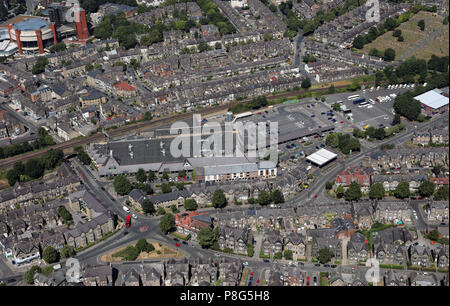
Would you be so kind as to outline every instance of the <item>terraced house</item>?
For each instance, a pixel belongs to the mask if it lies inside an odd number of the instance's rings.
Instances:
[[[391,201],[393,202],[386,201],[377,203],[375,211],[374,220],[383,223],[392,223],[396,222],[407,223],[412,223],[412,210],[408,202],[404,201]]]

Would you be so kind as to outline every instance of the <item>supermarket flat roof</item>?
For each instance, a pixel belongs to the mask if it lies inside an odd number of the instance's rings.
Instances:
[[[313,163],[319,165],[317,166],[321,166],[329,162],[337,157],[337,154],[336,154],[325,149],[320,149],[314,153],[308,156],[307,155],[307,160],[308,160]]]
[[[413,98],[419,101],[423,104],[434,109],[438,109],[449,104],[449,98],[444,96],[436,91],[437,90],[431,90],[429,91],[424,93]]]

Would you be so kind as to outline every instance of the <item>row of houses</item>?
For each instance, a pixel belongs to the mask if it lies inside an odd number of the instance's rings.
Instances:
[[[75,172],[74,172],[69,163],[65,162],[58,169],[55,173],[44,176],[43,180],[24,183],[17,182],[12,188],[4,190],[0,192],[0,211],[4,211],[10,209],[15,209],[17,205],[24,206],[29,206],[46,199],[48,200],[57,198],[68,194],[77,190],[81,183],[79,178]]]
[[[239,285],[242,274],[242,263],[238,260],[222,258],[219,260],[214,260],[210,258],[204,260],[197,258],[195,259],[183,259],[179,260],[171,259],[160,262],[148,263],[144,262],[140,263],[127,263],[119,265],[87,266],[82,267],[80,283],[85,286],[218,286],[235,286]],[[56,271],[48,276],[38,273],[35,276],[35,286],[66,286],[71,284],[64,276],[65,274]],[[63,275],[60,278],[58,274]]]

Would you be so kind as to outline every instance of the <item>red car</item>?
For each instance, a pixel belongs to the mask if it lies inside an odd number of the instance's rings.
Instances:
[[[310,278],[311,277],[307,276],[307,284],[305,285],[309,286]]]
[[[339,122],[342,124],[345,122],[343,121]]]
[[[179,247],[180,245],[177,241],[175,244],[176,247]]]
[[[256,282],[258,285],[260,282],[258,278]]]
[[[316,193],[314,196],[314,199],[316,199],[318,195]]]

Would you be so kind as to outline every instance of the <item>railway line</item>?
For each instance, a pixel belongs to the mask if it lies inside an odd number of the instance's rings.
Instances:
[[[252,99],[246,99],[244,101],[218,105],[203,109],[170,116],[163,118],[157,118],[150,121],[139,122],[109,130],[108,133],[111,138],[121,136],[133,132],[137,133],[144,129],[150,129],[159,127],[170,124],[176,121],[184,120],[190,118],[195,113],[199,113],[203,116],[219,112],[226,111],[233,103],[244,103],[249,101]],[[60,149],[64,151],[71,149],[76,146],[84,145],[93,142],[104,140],[106,137],[103,133],[99,132],[90,136],[79,138],[56,144],[41,150],[30,152],[0,160],[0,170],[5,170],[13,166],[13,164],[20,161],[22,162],[32,158],[38,157],[42,155],[50,149]],[[274,100],[282,98],[292,97],[299,94],[303,94],[309,92],[322,92],[326,93],[328,91],[328,87],[324,87],[324,88],[305,90],[292,91],[275,95],[267,96],[267,100]],[[347,85],[342,85],[338,86],[335,86],[335,89],[339,89],[347,87]],[[360,83],[366,85],[372,83]]]

